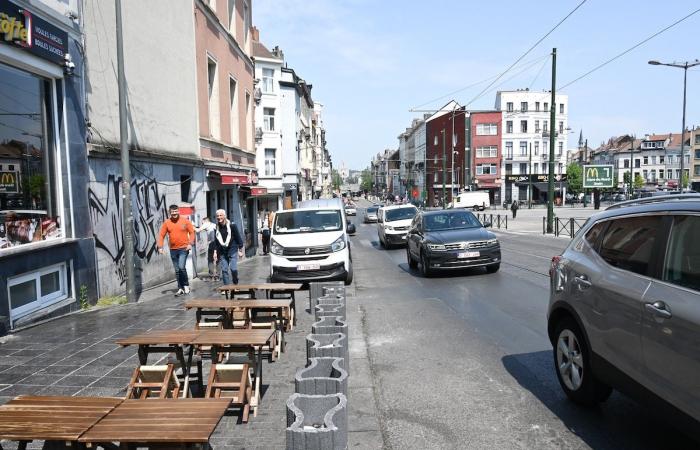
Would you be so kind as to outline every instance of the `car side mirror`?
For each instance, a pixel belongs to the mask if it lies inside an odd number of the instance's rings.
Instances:
[[[354,224],[352,223],[348,223],[347,226],[347,233],[351,235],[355,234],[356,232],[356,228]]]
[[[492,222],[488,221],[486,221],[483,223],[483,227],[486,228],[492,227]]]

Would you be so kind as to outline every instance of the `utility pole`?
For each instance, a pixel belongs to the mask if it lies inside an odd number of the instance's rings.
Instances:
[[[629,192],[629,199],[631,199],[633,194],[633,179],[634,181],[633,164],[634,145],[635,137],[631,133],[630,137],[631,141],[630,148],[630,161],[629,184],[628,188]]]
[[[556,133],[555,118],[556,110],[555,90],[556,88],[556,48],[553,48],[552,55],[552,79],[550,113],[550,143],[549,156],[548,179],[548,193],[547,216],[547,233],[553,233],[553,226],[554,214],[553,210],[554,202],[554,164]]]
[[[442,208],[445,209],[446,207],[446,161],[445,138],[445,128],[442,131],[442,147],[443,151],[442,164],[443,167],[442,176],[443,185],[442,190]]]
[[[528,190],[528,209],[532,209],[532,176],[531,178],[532,172],[532,142],[530,142],[529,145],[529,156],[528,177],[528,181],[529,185]]]
[[[126,298],[129,303],[136,303],[134,272],[134,248],[132,231],[133,227],[133,218],[131,204],[131,184],[127,119],[126,86],[123,51],[122,16],[121,0],[115,0],[118,77],[119,114],[120,130],[120,146],[122,169],[122,229],[124,245],[124,261],[126,276]]]
[[[683,99],[683,110],[682,121],[681,144],[681,152],[679,184],[680,188],[680,193],[683,194],[685,186],[683,182],[684,174],[684,155],[685,151],[684,147],[685,137],[686,115],[686,97],[687,75],[687,70],[689,66],[687,61],[684,66],[684,76]]]

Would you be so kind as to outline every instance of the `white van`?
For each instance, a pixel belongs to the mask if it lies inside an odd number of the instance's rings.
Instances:
[[[377,212],[377,220],[378,238],[381,246],[387,248],[393,245],[401,245],[406,244],[406,240],[407,234],[413,219],[418,211],[415,206],[408,204],[396,205],[381,207]]]
[[[490,207],[490,202],[489,193],[486,191],[465,191],[455,197],[450,205],[453,208],[467,208],[475,210],[483,210]]]
[[[349,235],[355,233],[355,225],[347,222],[343,204],[340,199],[301,201],[298,208],[276,212],[271,229],[270,252],[270,277],[273,282],[344,281],[347,286],[352,282],[353,274]]]

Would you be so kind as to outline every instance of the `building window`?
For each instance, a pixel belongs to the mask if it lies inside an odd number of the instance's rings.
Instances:
[[[434,183],[437,183],[438,179],[438,175],[436,170],[434,173],[434,178],[433,176]]]
[[[250,10],[247,2],[244,2],[244,11],[243,16],[244,22],[243,27],[244,25],[244,42],[247,47],[249,37],[251,23],[250,16]]]
[[[2,101],[0,124],[0,255],[7,248],[62,237],[61,221],[58,215],[63,209],[56,174],[60,167],[53,146],[53,125],[54,108],[51,82],[35,75],[0,64],[0,94]]]
[[[520,163],[519,166],[519,170],[520,174],[527,174],[527,163]]]
[[[263,108],[264,122],[264,131],[275,131],[275,108]]]
[[[559,123],[559,134],[563,134],[564,132],[564,123],[565,122],[561,121]]]
[[[527,112],[528,110],[528,103],[526,102],[521,102],[521,112]]]
[[[545,101],[543,105],[543,109],[545,112],[549,112],[549,104],[546,102]]]
[[[496,164],[477,164],[476,169],[476,174],[479,175],[497,175],[497,168]]]
[[[208,99],[209,121],[209,131],[210,136],[216,139],[220,139],[220,111],[218,77],[217,62],[209,56],[207,65],[208,75]]]
[[[477,147],[476,152],[476,157],[479,158],[490,158],[497,157],[497,146],[484,146],[480,147]]]
[[[656,182],[656,170],[654,169],[653,168],[650,172],[651,180],[652,182]]]
[[[669,169],[667,171],[667,179],[673,179],[673,176],[672,171],[673,170]]]
[[[506,133],[511,134],[513,133],[513,122],[511,121],[507,121],[506,124]]]
[[[535,141],[534,151],[534,155],[537,156],[539,155],[539,149],[540,145],[539,141]]]
[[[564,114],[564,104],[562,103],[558,106],[560,106],[559,111],[560,114]]]
[[[563,153],[563,142],[558,142],[558,156],[561,156]]]
[[[535,111],[538,112],[540,111],[540,102],[535,102]]]
[[[641,166],[641,160],[639,159],[635,159],[634,162],[635,163],[634,166],[636,168],[640,168]]]
[[[533,173],[536,174],[540,173],[539,172],[539,163],[534,163]]]
[[[238,146],[240,143],[240,132],[239,113],[238,102],[237,83],[234,78],[230,77],[229,80],[229,89],[230,111],[231,144]]]
[[[508,141],[505,143],[506,149],[506,158],[508,159],[512,159],[513,157],[513,143],[512,141]]]
[[[521,133],[527,133],[527,120],[521,120],[520,125],[520,129]]]
[[[265,176],[276,176],[276,149],[270,148],[265,148]]]
[[[507,102],[507,111],[509,112],[513,112],[513,102]]]
[[[266,93],[274,93],[274,69],[262,68],[262,91]]]
[[[694,165],[694,176],[700,176],[700,165]]]
[[[493,123],[486,123],[482,124],[477,124],[476,127],[476,134],[479,135],[497,135],[497,124]]]
[[[9,296],[11,315],[13,321],[31,312],[62,300],[68,297],[69,290],[66,263],[62,263],[19,276],[8,278],[7,285]]]
[[[629,168],[630,164],[629,163],[630,161],[626,159],[623,162],[623,167],[625,168]]]
[[[649,160],[648,156],[644,156],[643,159],[643,163],[644,165],[648,165],[649,164]]]
[[[664,164],[665,158],[663,155],[660,155],[659,158],[659,164]]]
[[[229,29],[229,33],[236,39],[236,23],[235,4],[235,0],[228,0]]]
[[[520,156],[527,156],[527,145],[528,145],[527,141],[520,141],[519,145],[520,147]]]
[[[249,92],[246,92],[245,97],[245,111],[246,115],[245,119],[246,133],[246,142],[248,150],[253,148],[253,130],[252,111],[252,107],[251,96]]]
[[[539,120],[535,120],[534,124],[535,126],[535,133],[539,133],[540,131],[540,122]]]
[[[644,180],[649,181],[648,176],[648,172],[647,170],[643,170],[643,175],[642,175],[644,179]]]
[[[695,145],[700,145],[700,133],[699,133],[695,135]]]
[[[653,155],[651,158],[651,162],[652,164],[656,164],[657,160],[657,156]]]

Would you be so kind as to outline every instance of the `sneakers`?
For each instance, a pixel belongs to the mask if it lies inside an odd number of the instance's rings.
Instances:
[[[190,294],[191,291],[190,290],[189,286],[184,286],[184,294]]]
[[[185,292],[183,289],[178,289],[176,293],[173,295],[178,296],[180,296],[186,293]]]

